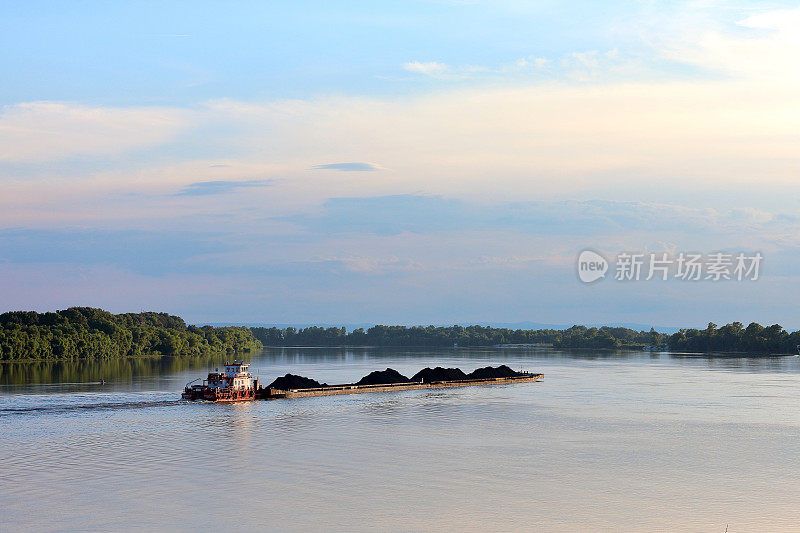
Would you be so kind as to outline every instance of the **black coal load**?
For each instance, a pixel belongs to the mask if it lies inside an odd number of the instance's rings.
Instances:
[[[271,388],[283,390],[313,388],[324,387],[328,385],[325,383],[320,383],[313,379],[287,373],[286,375],[278,378],[271,383],[267,388]]]
[[[419,382],[428,383],[440,381],[457,381],[475,379],[483,379],[506,378],[522,375],[503,364],[497,367],[483,367],[466,375],[460,368],[427,367],[409,378],[390,368],[382,371],[374,371],[359,380],[355,385],[374,385]],[[321,383],[313,379],[293,374],[287,374],[273,381],[266,389],[274,389],[285,390],[327,387],[327,383]]]
[[[440,367],[432,368],[428,367],[420,371],[413,376],[412,375],[411,381],[429,383],[435,381],[454,381],[467,379],[467,375],[458,368],[444,368]]]
[[[373,385],[399,383],[406,383],[410,381],[407,377],[401,374],[397,371],[388,367],[385,371],[374,371],[362,378],[357,383],[357,385]]]
[[[468,379],[487,379],[500,378],[515,377],[521,374],[517,372],[505,365],[501,365],[497,367],[493,367],[489,366],[477,369],[467,375]]]

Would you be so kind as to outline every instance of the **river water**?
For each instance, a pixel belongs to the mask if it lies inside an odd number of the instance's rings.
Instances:
[[[220,365],[216,360],[143,359],[97,363],[0,365],[0,531],[113,531],[266,530],[270,531],[355,530],[720,531],[800,531],[800,358],[705,357],[629,352],[599,354],[533,349],[266,349],[251,359],[264,384],[289,371],[331,383],[350,382],[373,370],[391,367],[409,376],[424,366],[457,366],[466,371],[501,362],[516,369],[543,372],[546,380],[536,383],[225,404],[189,403],[178,400],[184,384]]]

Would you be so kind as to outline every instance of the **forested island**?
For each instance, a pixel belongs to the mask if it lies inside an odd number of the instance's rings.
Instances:
[[[269,346],[305,346],[466,347],[544,344],[558,348],[581,349],[667,349],[678,352],[736,352],[766,354],[794,354],[800,341],[800,331],[789,333],[779,325],[763,326],[753,322],[747,326],[736,322],[720,327],[710,322],[705,329],[684,329],[671,335],[652,330],[642,331],[621,327],[589,327],[577,325],[563,330],[553,329],[524,330],[478,326],[390,326],[380,325],[348,332],[344,327],[269,328],[265,327],[220,327],[187,325],[181,317],[155,312],[115,314],[99,309],[84,307],[75,307],[60,311],[41,313],[29,311],[17,311],[0,314],[0,361],[36,360],[93,360],[156,355],[177,356],[207,356],[217,354],[244,354]]]
[[[99,309],[84,307],[75,307],[60,311],[41,313],[29,311],[17,311],[0,314],[0,361],[28,360],[110,359],[114,358],[159,355],[176,356],[200,356],[214,354],[240,354],[262,349],[262,345],[247,327],[199,327],[188,325],[180,317],[154,312],[115,314]]]

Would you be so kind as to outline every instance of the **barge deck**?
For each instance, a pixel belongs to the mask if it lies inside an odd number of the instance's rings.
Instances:
[[[459,380],[453,381],[414,382],[385,384],[363,385],[351,384],[335,385],[313,388],[283,390],[274,388],[266,388],[258,390],[257,398],[266,399],[284,399],[364,393],[389,392],[408,390],[447,388],[469,386],[492,385],[532,382],[540,381],[544,378],[544,374],[525,374],[511,377]]]

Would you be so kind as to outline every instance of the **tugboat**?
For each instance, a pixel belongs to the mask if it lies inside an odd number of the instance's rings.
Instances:
[[[200,384],[192,385],[193,381],[187,384],[182,395],[183,399],[194,401],[199,400],[218,402],[226,402],[247,401],[255,399],[255,393],[258,388],[258,378],[254,378],[249,371],[249,364],[242,361],[225,362],[225,371],[220,373],[218,368],[213,372],[209,373],[207,379]]]

